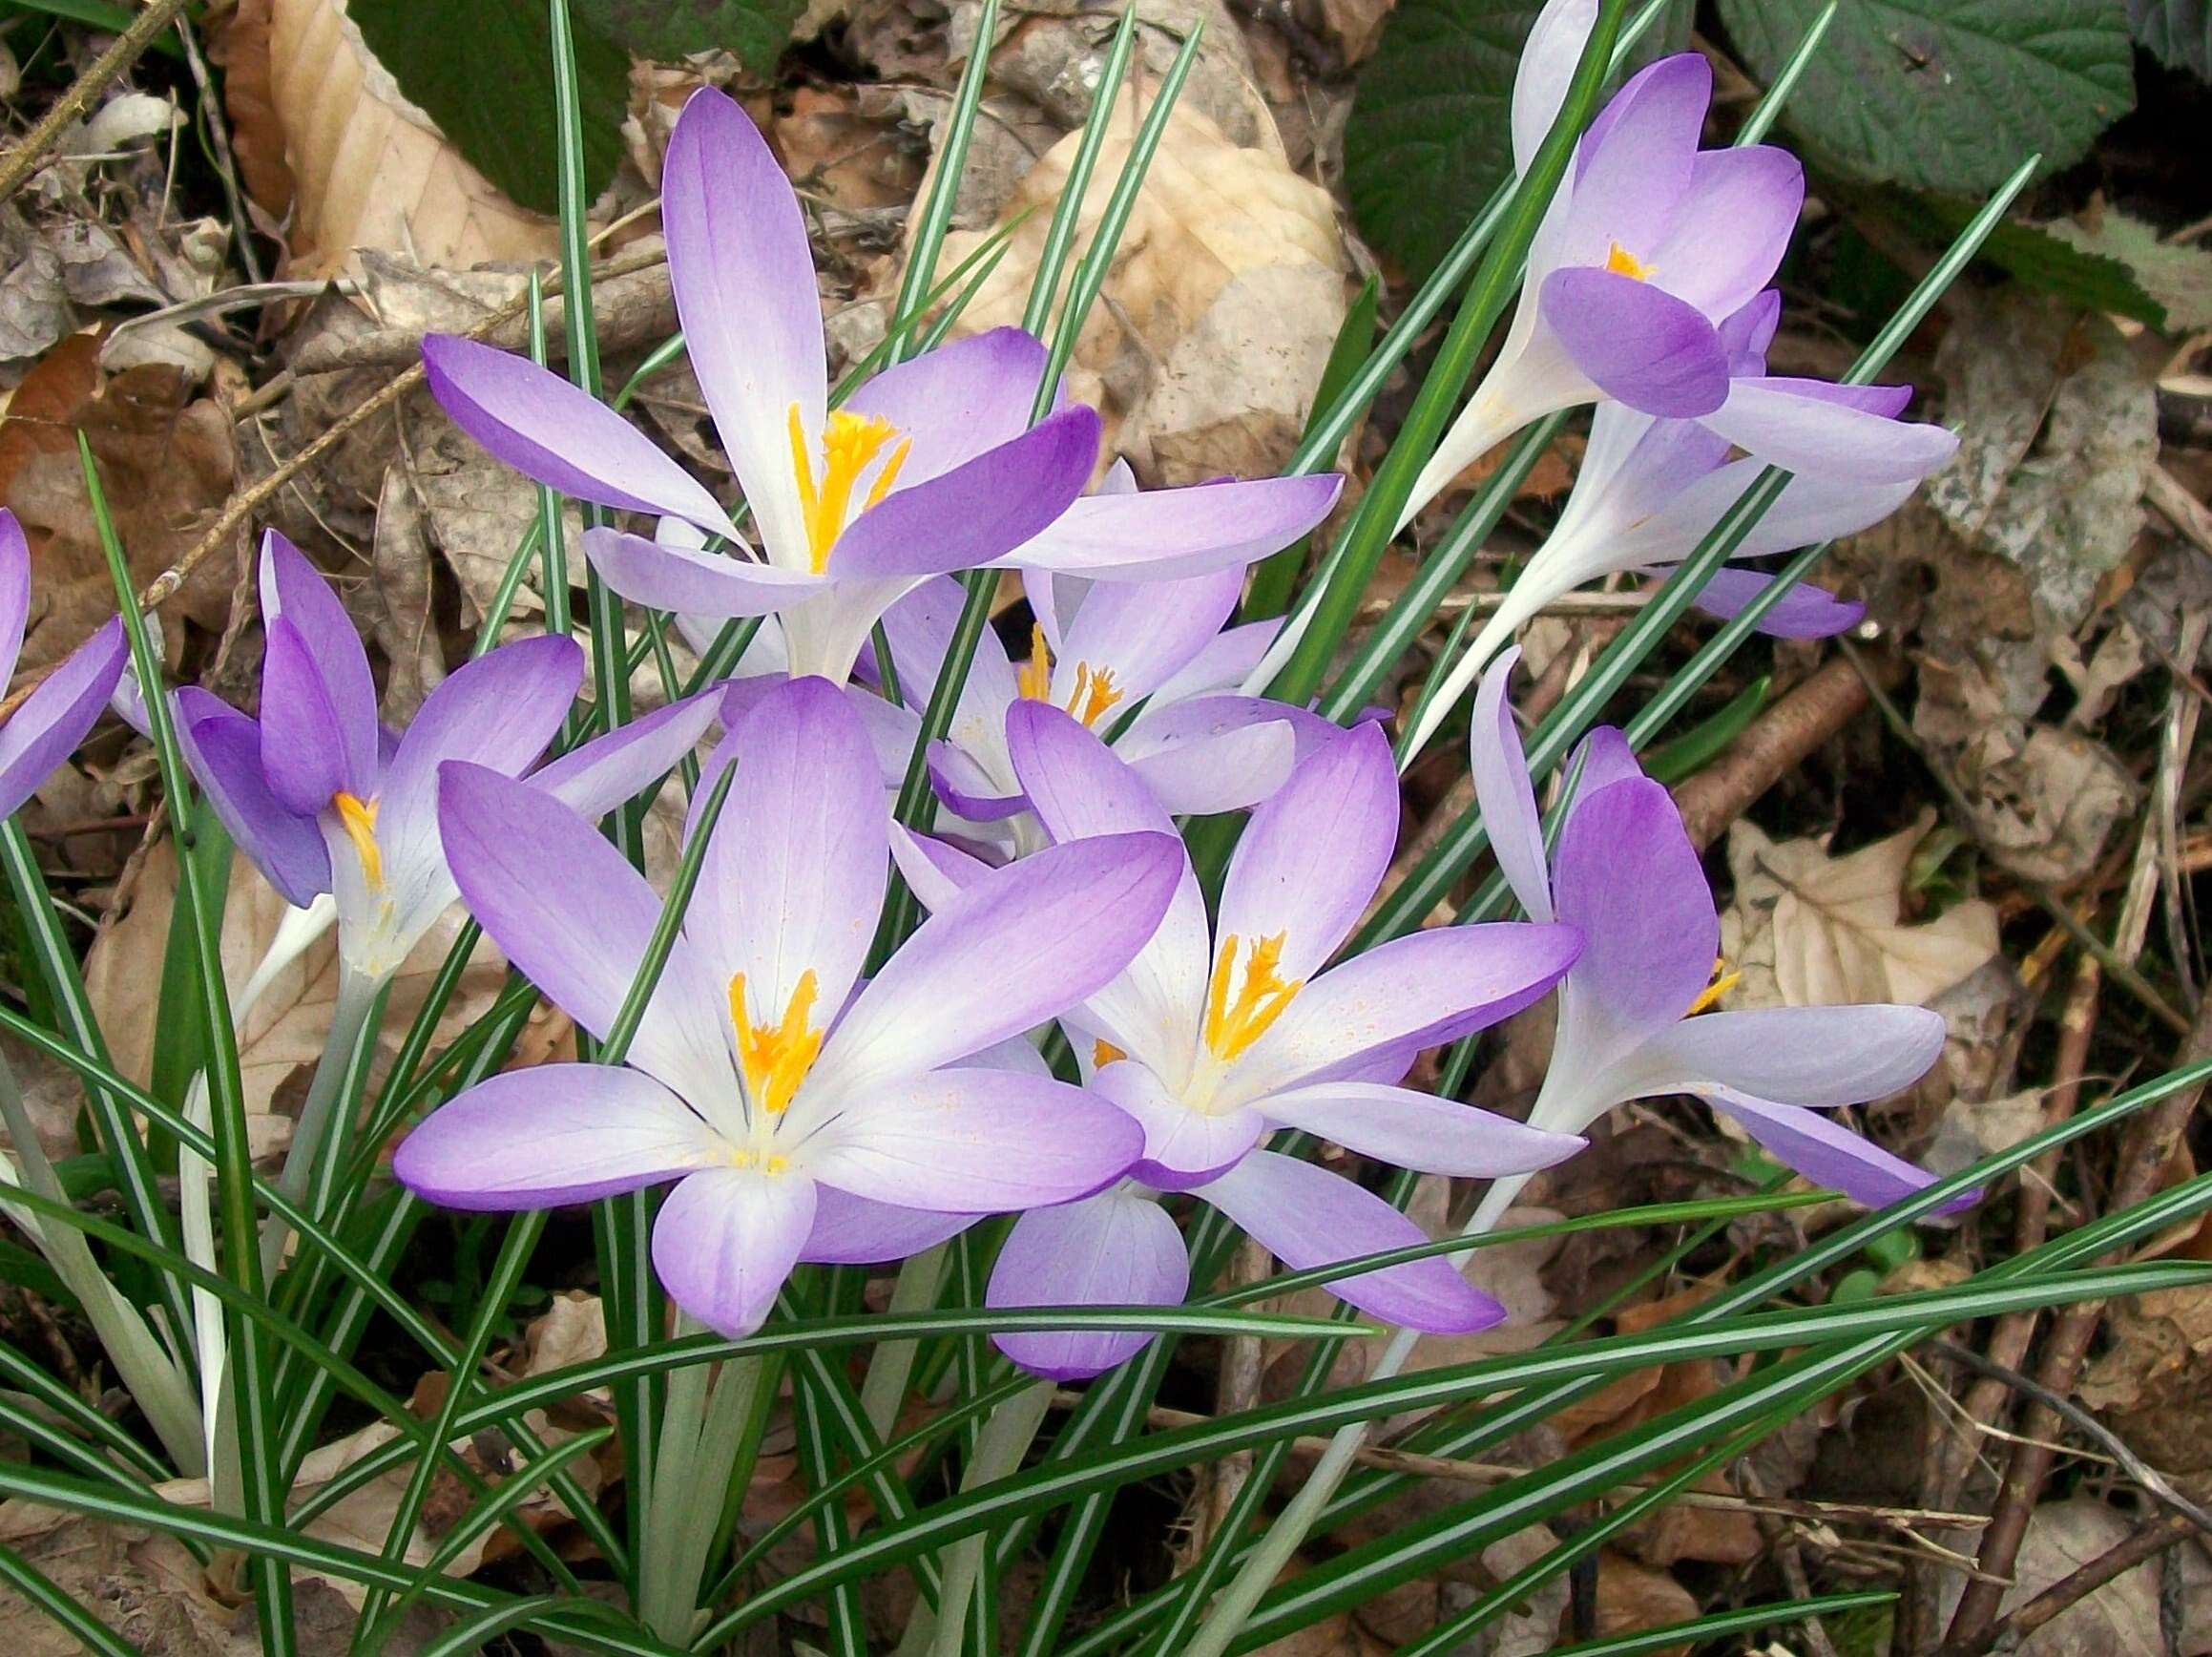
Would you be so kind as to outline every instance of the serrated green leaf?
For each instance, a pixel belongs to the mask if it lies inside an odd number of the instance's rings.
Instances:
[[[2030,227],[2080,258],[2119,265],[2136,287],[2164,315],[2162,319],[2147,316],[2141,319],[2177,335],[2212,327],[2212,252],[2191,242],[2163,242],[2155,227],[2109,207],[2098,213],[2091,225],[2066,219]]]
[[[637,57],[667,61],[717,49],[730,51],[746,68],[764,73],[772,69],[804,6],[802,0],[574,0],[574,15]]]
[[[1346,136],[1346,185],[1359,227],[1368,241],[1415,273],[1433,265],[1512,170],[1507,109],[1520,50],[1541,7],[1522,0],[1403,0],[1390,19],[1377,52],[1361,74]]]
[[[557,153],[549,15],[539,0],[351,0],[346,11],[376,58],[390,72],[403,94],[426,112],[468,160],[518,204],[546,214],[558,210],[557,175],[549,158]],[[628,55],[596,28],[581,18],[575,32],[576,73],[582,101],[585,186],[595,196],[610,180],[620,156],[619,129],[628,97]]]
[[[2171,67],[2186,69],[2202,79],[2212,80],[2212,10],[2203,0],[2126,0],[2129,24],[2133,37],[2161,62]]]
[[[2000,183],[2026,155],[2039,152],[2048,170],[2079,159],[2098,133],[2133,106],[2132,48],[2122,0],[1855,0],[1843,8],[1784,117],[1809,150],[1835,169],[1868,181],[1889,181],[1946,194],[1977,196]],[[1721,17],[1755,75],[1770,75],[1803,34],[1826,0],[1720,0]]]

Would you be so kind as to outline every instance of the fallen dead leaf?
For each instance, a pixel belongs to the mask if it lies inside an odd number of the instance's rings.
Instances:
[[[1701,1609],[1696,1599],[1668,1574],[1646,1567],[1611,1549],[1599,1553],[1596,1599],[1596,1634],[1600,1638],[1630,1634],[1695,1618]],[[1689,1644],[1659,1648],[1655,1657],[1687,1657]]]
[[[1904,878],[1912,856],[1934,817],[1930,811],[1914,827],[1841,857],[1829,855],[1825,838],[1776,842],[1745,819],[1730,827],[1727,853],[1735,892],[1722,919],[1722,954],[1742,977],[1723,1004],[1747,1008],[1890,1002],[1920,1005],[1965,978],[1994,955],[1997,946],[1996,912],[1980,899],[1960,902],[1931,921],[1915,925],[1901,921]]]
[[[2212,1570],[2196,1548],[2181,1545],[2160,1561],[2149,1562],[2111,1581],[2010,1647],[2020,1657],[2138,1657],[2150,1652],[2172,1652],[2174,1657],[2205,1657],[2212,1646]],[[2030,1518],[2014,1570],[2015,1584],[2001,1600],[2000,1614],[2010,1612],[2127,1539],[2139,1523],[2096,1497],[2081,1496],[2039,1505]],[[2179,1609],[2179,1640],[2168,1644],[2160,1616],[2161,1570],[2173,1572],[2172,1596]],[[1945,1592],[1947,1619],[1960,1593],[1960,1578],[1950,1576]]]

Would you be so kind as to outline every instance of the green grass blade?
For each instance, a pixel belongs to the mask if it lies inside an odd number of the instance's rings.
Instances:
[[[923,298],[933,287],[936,262],[950,220],[988,76],[990,59],[996,43],[999,0],[983,0],[969,59],[955,93],[936,163],[933,185],[909,241],[909,253],[898,293],[894,314],[904,317],[918,315]],[[905,359],[907,330],[887,332],[890,361]]]

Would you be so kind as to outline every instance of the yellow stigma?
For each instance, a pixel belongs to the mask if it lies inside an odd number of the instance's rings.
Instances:
[[[1724,955],[1715,959],[1712,981],[1693,1001],[1683,1016],[1692,1017],[1715,1007],[1722,996],[1740,981],[1742,975],[1740,971],[1728,971]]]
[[[1125,692],[1116,684],[1112,668],[1094,668],[1089,662],[1078,662],[1075,685],[1065,709],[1088,729],[1124,698]],[[1017,671],[1017,694],[1026,700],[1050,701],[1053,661],[1041,623],[1033,623],[1030,660]]]
[[[824,572],[831,551],[853,513],[852,495],[862,474],[894,438],[898,439],[862,502],[862,512],[876,505],[888,493],[910,449],[910,439],[900,437],[896,428],[884,418],[833,410],[827,417],[822,438],[823,464],[819,480],[808,449],[798,404],[788,409],[787,425],[793,465],[809,547],[811,568],[816,575]]]
[[[1604,268],[1609,272],[1625,276],[1638,282],[1646,282],[1655,272],[1655,267],[1643,262],[1615,241],[1611,245]]]
[[[1209,985],[1202,1033],[1204,1043],[1218,1060],[1226,1063],[1240,1057],[1270,1028],[1303,986],[1303,981],[1285,982],[1277,972],[1285,937],[1281,933],[1250,943],[1242,982],[1233,1003],[1228,995],[1239,941],[1235,934],[1224,935]]]
[[[1093,1064],[1095,1069],[1102,1068],[1109,1064],[1126,1059],[1126,1052],[1105,1039],[1096,1039],[1094,1046]]]
[[[341,791],[333,795],[332,803],[354,848],[367,885],[373,890],[382,888],[384,881],[380,849],[375,834],[379,805],[375,799],[365,801],[352,793]]]
[[[818,977],[813,968],[802,973],[779,1024],[768,1026],[754,1023],[745,994],[745,975],[740,972],[729,979],[728,997],[737,1041],[739,1065],[751,1101],[771,1115],[779,1115],[787,1107],[819,1053],[825,1031],[807,1027],[818,994]]]
[[[773,1175],[784,1173],[789,1167],[788,1158],[779,1154],[764,1153],[750,1147],[739,1147],[731,1152],[731,1164],[741,1170],[758,1170]]]

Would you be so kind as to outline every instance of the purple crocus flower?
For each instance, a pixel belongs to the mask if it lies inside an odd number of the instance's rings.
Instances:
[[[930,917],[866,986],[857,985],[885,891],[889,820],[874,757],[859,720],[838,687],[808,677],[778,685],[727,737],[741,777],[709,843],[693,904],[623,1067],[561,1063],[498,1076],[464,1093],[415,1129],[395,1155],[394,1174],[422,1197],[455,1207],[508,1210],[580,1202],[677,1180],[654,1230],[655,1268],[678,1304],[709,1327],[739,1336],[760,1326],[794,1263],[903,1252],[917,1217],[1008,1210],[1080,1198],[1119,1176],[1141,1147],[1141,1132],[1110,1104],[1047,1077],[961,1061],[1058,1013],[1119,974],[1153,932],[1175,891],[1180,848],[1169,836],[1129,833],[1054,849],[984,877]],[[490,935],[578,1025],[604,1037],[624,998],[660,912],[660,898],[590,827],[546,795],[475,766],[448,764],[441,783],[443,833],[464,894]]]
[[[0,728],[0,819],[12,815],[68,757],[98,719],[119,682],[128,657],[128,644],[120,616],[100,627],[37,685]],[[31,606],[31,559],[27,539],[14,514],[0,508],[0,691],[12,676],[25,635]]]
[[[1758,457],[1731,458],[1731,441],[1702,420],[1659,418],[1617,401],[1598,405],[1576,486],[1558,521],[1430,703],[1408,750],[1417,753],[1492,658],[1542,608],[1569,591],[1610,575],[1635,570],[1662,572],[1691,554],[1764,468]],[[1862,416],[1837,428],[1827,448],[1797,472],[1731,556],[1738,560],[1763,557],[1861,530],[1889,514],[1957,449],[1957,436],[1942,427],[1897,420],[1912,392],[1905,386],[1847,387],[1798,381],[1798,395]],[[1809,585],[1791,591],[1761,620],[1762,631],[1789,638],[1822,638],[1855,625],[1864,609]],[[1779,316],[1780,295],[1769,289],[1721,325],[1720,335],[1737,382],[1760,377]],[[1722,569],[1709,580],[1697,602],[1710,614],[1732,616],[1763,591],[1772,577],[1752,570]]]
[[[1082,501],[1101,436],[1096,412],[1077,405],[1029,425],[1048,354],[1031,335],[1007,327],[963,340],[886,370],[831,411],[818,291],[802,209],[764,141],[739,105],[719,91],[700,90],[678,115],[664,165],[662,205],[673,289],[692,363],[753,516],[763,556],[758,560],[600,529],[586,534],[583,550],[608,583],[628,599],[699,619],[779,614],[792,671],[844,681],[877,618],[905,592],[929,576],[1012,561],[1093,572],[1139,564],[1179,575],[1242,561],[1287,544],[1325,515],[1340,485],[1334,477],[1268,480]],[[744,538],[710,493],[616,412],[525,359],[455,338],[434,336],[424,343],[429,387],[456,422],[500,459],[569,494],[606,505],[671,516],[742,552]]]
[[[209,802],[238,845],[291,904],[305,908],[324,891],[334,894],[342,964],[370,985],[392,975],[458,892],[439,841],[435,809],[436,769],[445,760],[467,760],[531,782],[595,818],[657,781],[703,736],[719,710],[712,693],[670,705],[530,771],[565,719],[581,682],[584,658],[574,640],[556,637],[528,639],[495,648],[450,674],[425,701],[403,736],[380,725],[368,659],[342,602],[318,572],[282,535],[264,536],[260,582],[267,640],[258,721],[196,686],[172,693],[181,748]]]
[[[1521,301],[1499,355],[1415,484],[1406,518],[1441,492],[1466,464],[1538,417],[1580,404],[1615,399],[1659,417],[1707,416],[1730,440],[1777,461],[1821,448],[1825,408],[1787,380],[1732,384],[1719,325],[1763,289],[1781,261],[1804,199],[1803,168],[1786,152],[1765,145],[1701,152],[1699,142],[1711,91],[1711,67],[1696,52],[1662,58],[1629,79],[1586,132],[1532,245]],[[1515,168],[1525,173],[1558,110],[1596,10],[1587,0],[1554,0],[1540,18],[1516,79],[1511,124]]]
[[[1124,973],[1061,1018],[1078,1042],[1091,1088],[1142,1124],[1143,1145],[1129,1184],[1076,1204],[1022,1216],[991,1278],[991,1304],[1177,1303],[1185,1290],[1185,1251],[1154,1194],[1186,1189],[1223,1212],[1288,1265],[1303,1269],[1425,1240],[1409,1217],[1348,1179],[1259,1146],[1273,1128],[1298,1128],[1404,1167],[1487,1178],[1553,1164],[1583,1143],[1397,1085],[1418,1049],[1477,1030],[1541,997],[1574,961],[1579,940],[1566,925],[1504,925],[1430,930],[1390,942],[1323,971],[1381,883],[1394,846],[1399,808],[1388,746],[1377,726],[1363,724],[1318,749],[1251,818],[1228,870],[1214,928],[1186,860],[1159,927]],[[1007,719],[1019,781],[1059,851],[1096,843],[1086,837],[1159,830],[1168,819],[1150,790],[1089,731],[1056,706],[1025,701]],[[1341,1298],[1391,1322],[1436,1332],[1487,1328],[1505,1313],[1445,1261],[1429,1259],[1332,1283]],[[1097,1373],[1142,1346],[1143,1335],[1045,1334],[1002,1336],[1001,1348],[1024,1366],[1054,1377]]]
[[[1505,690],[1516,653],[1509,653],[1485,676],[1473,713],[1472,771],[1481,811],[1501,869],[1528,915],[1580,928],[1584,951],[1561,984],[1553,1058],[1529,1120],[1534,1126],[1563,1133],[1581,1133],[1613,1106],[1637,1098],[1693,1093],[1734,1120],[1764,1149],[1809,1179],[1875,1207],[1924,1187],[1933,1177],[1835,1123],[1826,1110],[1885,1097],[1917,1080],[1939,1057],[1946,1034],[1943,1018],[1926,1008],[1892,1004],[1707,1011],[1721,992],[1718,916],[1697,854],[1666,788],[1643,776],[1619,731],[1600,726],[1582,745],[1578,788],[1547,870],[1541,821]],[[1524,1181],[1512,1178],[1488,1191],[1472,1230],[1495,1222]]]

